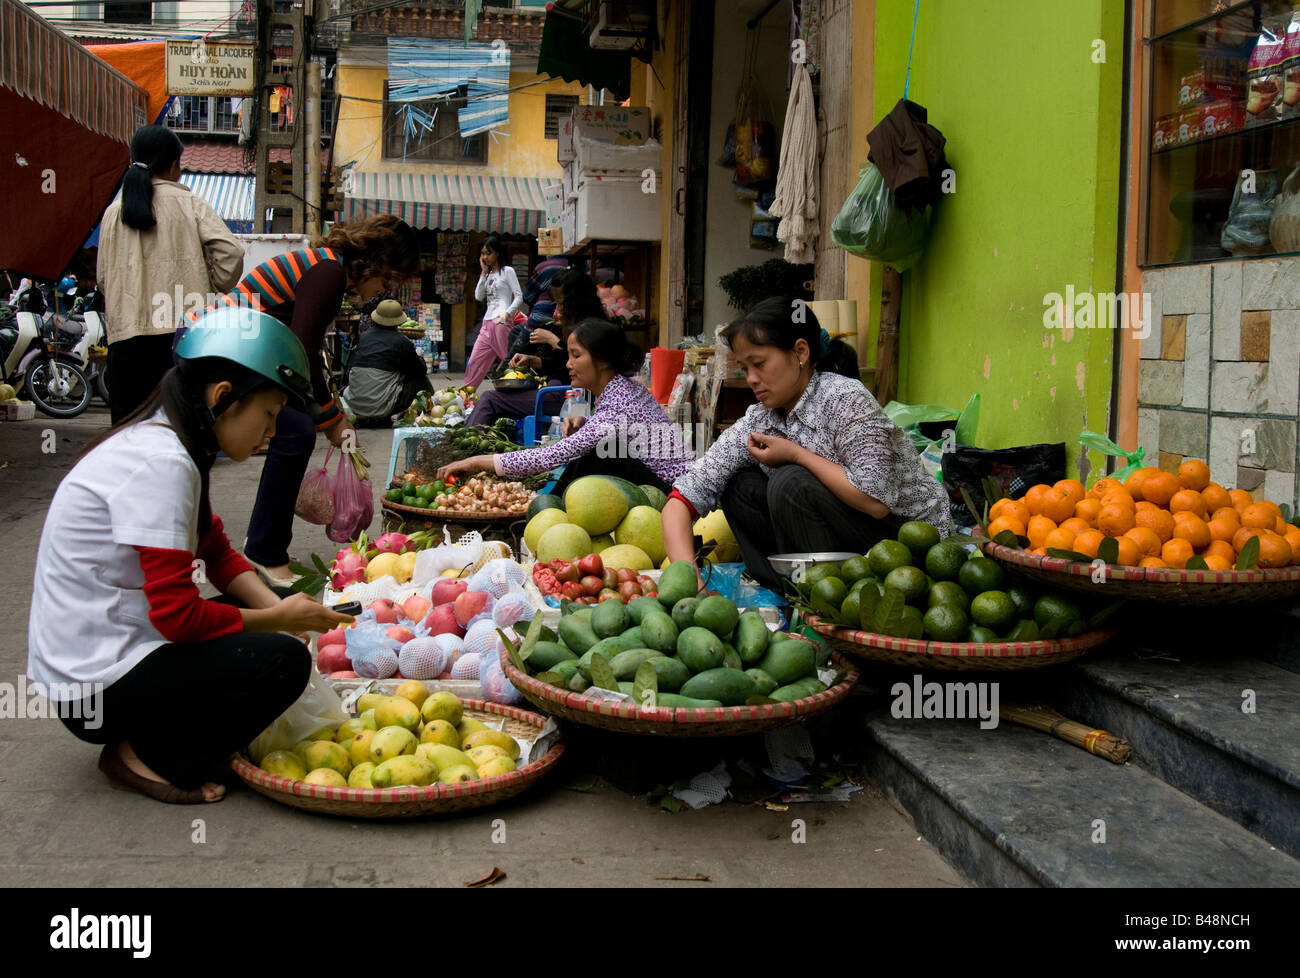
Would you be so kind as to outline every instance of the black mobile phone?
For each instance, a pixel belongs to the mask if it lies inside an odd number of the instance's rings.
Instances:
[[[337,613],[345,615],[355,616],[361,613],[362,609],[361,603],[357,601],[352,601],[339,604],[331,607],[331,610]]]

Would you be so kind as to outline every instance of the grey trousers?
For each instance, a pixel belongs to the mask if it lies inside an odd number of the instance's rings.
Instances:
[[[882,539],[894,537],[905,519],[892,513],[880,520],[851,507],[839,499],[808,469],[794,464],[779,467],[770,478],[757,464],[740,470],[724,491],[720,502],[750,575],[766,588],[783,594],[786,584],[765,558],[780,553],[839,551],[863,554]]]

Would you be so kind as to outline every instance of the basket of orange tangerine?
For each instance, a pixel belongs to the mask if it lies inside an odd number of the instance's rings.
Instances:
[[[1184,604],[1255,602],[1300,597],[1300,527],[1290,523],[1280,506],[1239,489],[1228,490],[1213,482],[1206,462],[1189,458],[1174,473],[1151,467],[1135,469],[1123,482],[1106,476],[1087,489],[1074,478],[1033,486],[1020,499],[1002,498],[988,509],[986,554],[1034,579],[1074,590],[1094,592],[1104,586],[1112,596]]]

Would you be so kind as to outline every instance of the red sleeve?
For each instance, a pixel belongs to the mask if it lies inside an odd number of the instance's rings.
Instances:
[[[144,590],[150,606],[149,619],[154,626],[169,642],[200,642],[239,632],[243,629],[242,616],[238,608],[201,598],[193,578],[193,555],[183,550],[135,547],[145,577]]]
[[[208,531],[200,542],[196,554],[198,558],[204,561],[206,577],[217,589],[225,593],[230,582],[239,575],[253,570],[252,566],[232,548],[225,533],[221,519],[214,514]]]
[[[675,489],[669,494],[668,499],[676,499],[681,501],[687,508],[691,516],[692,520],[699,520],[699,515],[692,503],[688,499]]]

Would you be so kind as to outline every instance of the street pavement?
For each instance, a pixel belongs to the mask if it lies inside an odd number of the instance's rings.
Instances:
[[[713,763],[704,744],[698,760],[684,747],[623,759],[624,743],[617,734],[576,730],[564,762],[545,781],[504,806],[443,818],[387,823],[310,815],[282,806],[236,783],[222,802],[205,806],[169,806],[111,787],[95,766],[99,748],[76,740],[58,720],[4,717],[0,723],[0,878],[14,886],[460,886],[499,867],[507,876],[496,886],[840,886],[959,887],[969,885],[870,782],[843,803],[793,804],[775,811],[754,800],[754,791],[701,810],[670,813],[647,801],[645,777],[688,779]],[[0,682],[17,685],[26,671],[26,638],[36,550],[49,501],[86,442],[108,427],[108,411],[97,404],[78,419],[0,423]],[[219,459],[211,478],[212,502],[236,548],[244,537],[262,465],[256,458],[242,464]],[[293,556],[330,555],[336,548],[320,528],[296,519]],[[359,436],[379,481],[386,475],[392,432],[365,429]],[[849,755],[860,754],[866,731],[851,714],[847,722]],[[171,702],[157,708],[183,716],[187,704]],[[762,752],[762,740],[755,738],[735,749]],[[320,437],[314,464],[323,460],[327,443]],[[78,614],[77,595],[69,594],[68,614]]]

